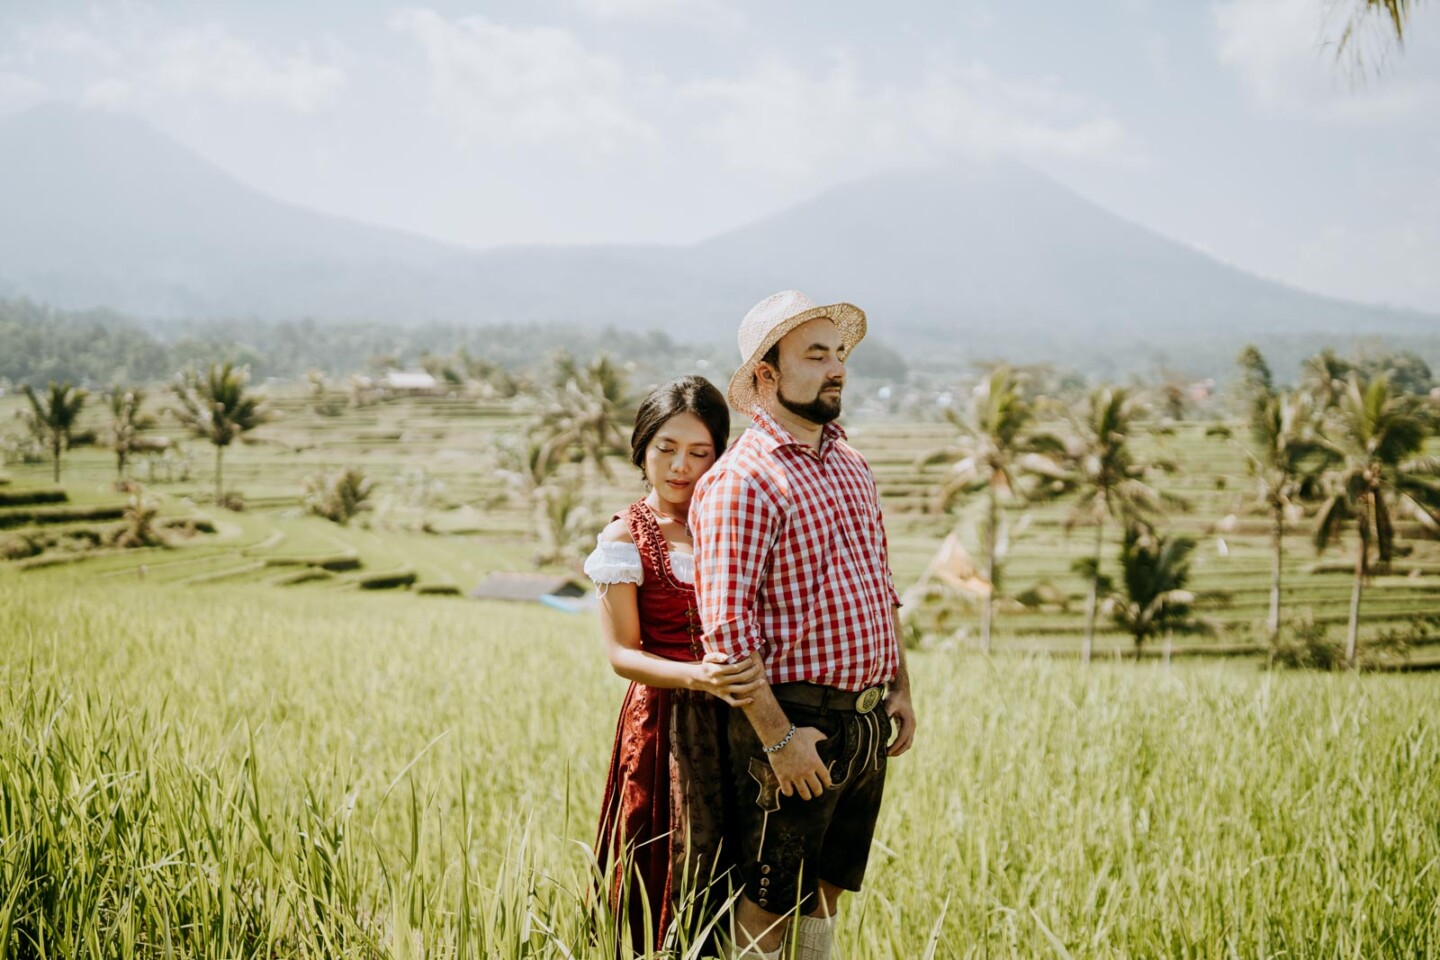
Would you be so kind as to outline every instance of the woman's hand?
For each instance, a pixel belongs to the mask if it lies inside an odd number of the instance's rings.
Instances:
[[[691,689],[699,690],[712,694],[733,707],[744,707],[752,702],[750,695],[765,682],[764,663],[756,650],[744,660],[731,664],[724,654],[712,652],[693,665],[695,671]]]

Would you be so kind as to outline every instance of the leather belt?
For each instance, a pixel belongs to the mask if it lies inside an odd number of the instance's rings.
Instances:
[[[883,701],[886,692],[885,685],[881,684],[859,691],[846,691],[831,687],[805,682],[790,682],[772,685],[771,689],[777,700],[824,710],[851,711],[863,714],[871,712]]]

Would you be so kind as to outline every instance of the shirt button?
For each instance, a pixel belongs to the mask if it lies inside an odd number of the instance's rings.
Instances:
[[[762,875],[769,874],[770,870],[770,865],[762,865],[761,870]]]
[[[762,877],[760,884],[762,888],[768,886],[769,882],[769,877]]]

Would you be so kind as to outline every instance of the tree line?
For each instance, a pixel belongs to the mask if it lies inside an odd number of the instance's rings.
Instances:
[[[1157,482],[1174,464],[1138,455],[1133,442],[1154,424],[1155,409],[1183,417],[1187,404],[1178,384],[1164,381],[1151,392],[1110,384],[1078,388],[1062,404],[1036,392],[1026,369],[1001,364],[988,369],[965,402],[944,411],[957,434],[954,443],[920,456],[917,469],[949,465],[935,486],[933,506],[947,513],[979,506],[978,542],[986,587],[981,598],[981,647],[989,652],[1014,511],[1002,508],[1063,499],[1068,505],[1065,529],[1090,528],[1094,546],[1076,568],[1086,583],[1083,659],[1091,659],[1097,620],[1106,615],[1133,637],[1137,652],[1150,638],[1207,628],[1193,613],[1198,596],[1187,587],[1195,539],[1169,531],[1164,519],[1189,505]],[[1409,352],[1347,359],[1327,349],[1309,359],[1296,386],[1280,385],[1261,351],[1250,345],[1239,355],[1236,394],[1246,436],[1238,439],[1218,420],[1207,430],[1242,447],[1254,485],[1254,506],[1271,520],[1272,574],[1267,630],[1273,644],[1282,627],[1282,578],[1286,534],[1297,524],[1308,524],[1317,550],[1332,548],[1344,532],[1355,536],[1354,578],[1344,658],[1355,665],[1364,586],[1397,555],[1398,519],[1410,519],[1440,534],[1440,459],[1424,452],[1440,421],[1435,403],[1422,391],[1435,381],[1424,361]],[[604,352],[585,362],[564,351],[524,380],[461,347],[433,361],[442,377],[511,397],[532,415],[529,426],[516,436],[497,438],[490,455],[499,474],[530,510],[541,563],[570,559],[587,544],[598,505],[590,502],[600,478],[612,479],[610,458],[621,455],[634,401],[627,370]],[[223,362],[185,370],[170,381],[168,410],[187,431],[215,447],[215,502],[227,503],[223,472],[225,449],[272,418],[246,368]],[[56,480],[89,391],[72,383],[53,381],[42,391],[26,385],[31,433],[51,452]],[[102,395],[110,410],[106,431],[120,478],[157,421],[143,387],[114,387]],[[307,482],[306,508],[342,523],[364,509],[374,485],[354,470]],[[1119,581],[1104,569],[1107,532],[1120,530]],[[326,377],[314,370],[309,379],[316,412],[331,412]]]
[[[567,352],[554,353],[545,369],[521,381],[502,368],[468,356],[462,347],[444,361],[459,385],[509,397],[530,411],[530,424],[517,435],[498,438],[488,453],[501,477],[532,512],[540,564],[568,559],[593,533],[587,525],[596,508],[586,497],[595,493],[597,479],[614,479],[610,459],[625,452],[625,435],[635,402],[627,372],[607,353],[582,362]],[[181,371],[163,392],[164,404],[143,386],[112,386],[100,397],[109,410],[101,438],[85,438],[107,444],[115,455],[117,483],[126,484],[131,459],[170,441],[145,435],[160,425],[160,413],[173,417],[187,433],[210,444],[214,450],[214,501],[220,505],[239,505],[244,498],[224,485],[224,453],[232,445],[275,418],[274,411],[251,382],[250,370],[227,361]],[[20,389],[30,404],[21,417],[31,438],[51,455],[54,482],[61,483],[65,453],[76,443],[79,420],[93,393],[71,382],[53,380],[40,390],[25,384]],[[343,524],[367,508],[375,486],[359,469],[350,468],[307,478],[301,503],[311,512]],[[328,380],[317,371],[311,371],[309,405],[320,416],[338,413]],[[348,404],[359,406],[375,401],[371,391],[352,392]]]
[[[169,389],[173,402],[167,411],[190,433],[211,443],[215,449],[215,502],[223,502],[223,453],[232,443],[270,420],[272,415],[260,396],[249,387],[250,371],[227,362],[211,364],[203,371],[191,368],[177,376]],[[49,450],[53,463],[53,478],[57,485],[61,481],[63,454],[75,443],[78,420],[92,393],[68,381],[51,381],[40,391],[25,383],[20,389],[30,405],[23,418],[29,433]],[[144,386],[116,386],[102,396],[111,411],[106,426],[109,444],[115,455],[117,479],[124,480],[133,454],[153,447],[143,432],[159,425],[155,413],[144,408],[148,394]]]
[[[250,369],[254,378],[302,379],[314,368],[334,377],[354,372],[378,373],[399,366],[422,366],[464,350],[515,371],[542,366],[559,342],[582,355],[607,350],[626,357],[655,358],[659,368],[723,351],[676,342],[662,332],[579,329],[563,325],[479,324],[472,326],[426,323],[407,326],[392,322],[259,321],[247,318],[145,322],[108,310],[62,310],[29,301],[0,299],[0,382],[40,386],[52,380],[95,386],[113,383],[150,383],[171,379],[178,371],[219,361]]]
[[[1164,459],[1142,459],[1133,450],[1146,402],[1127,388],[1103,384],[1058,409],[1061,430],[1042,429],[1043,400],[1032,400],[1016,370],[1001,364],[980,381],[963,407],[945,413],[958,435],[956,443],[922,454],[916,466],[950,465],[935,489],[934,507],[947,513],[980,502],[978,538],[984,569],[981,597],[981,648],[990,651],[994,608],[1009,542],[1009,521],[1001,503],[1019,506],[1060,499],[1070,502],[1065,527],[1091,527],[1094,548],[1076,567],[1087,583],[1083,660],[1091,659],[1096,618],[1103,611],[1133,637],[1137,653],[1153,635],[1206,629],[1192,613],[1198,595],[1187,588],[1194,538],[1166,532],[1166,514],[1187,509],[1185,500],[1160,488],[1152,478],[1176,468]],[[1344,652],[1346,664],[1356,666],[1363,589],[1375,573],[1385,571],[1398,553],[1399,519],[1409,519],[1440,536],[1440,458],[1426,453],[1426,441],[1440,432],[1440,404],[1417,390],[1434,383],[1429,368],[1411,354],[1393,358],[1396,363],[1348,360],[1327,349],[1306,362],[1298,385],[1280,385],[1259,349],[1247,345],[1238,358],[1244,439],[1235,440],[1227,426],[1217,423],[1207,432],[1231,439],[1243,449],[1254,484],[1254,505],[1271,519],[1272,570],[1267,628],[1272,645],[1278,642],[1282,621],[1282,576],[1286,533],[1291,525],[1307,524],[1317,552],[1334,546],[1343,532],[1354,534],[1353,583]],[[1105,534],[1115,524],[1122,530],[1119,585],[1103,572]]]

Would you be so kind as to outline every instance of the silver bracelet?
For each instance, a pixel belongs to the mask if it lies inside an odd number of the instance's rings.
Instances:
[[[786,735],[777,743],[772,746],[762,747],[763,752],[768,755],[776,753],[785,747],[792,739],[796,731],[796,725],[792,722]]]

